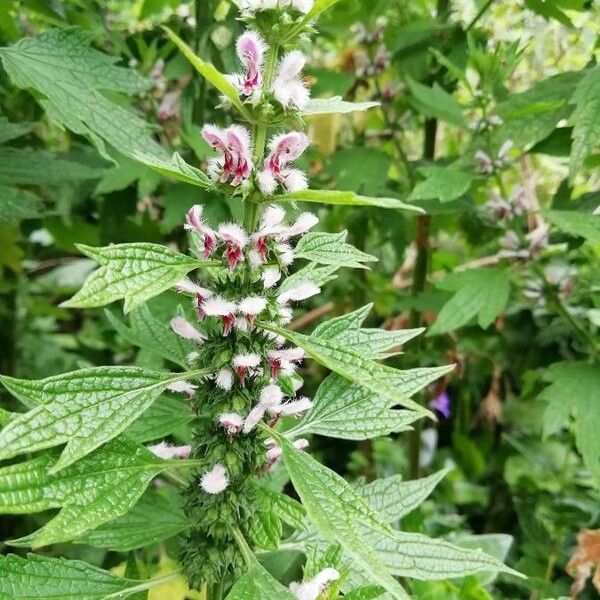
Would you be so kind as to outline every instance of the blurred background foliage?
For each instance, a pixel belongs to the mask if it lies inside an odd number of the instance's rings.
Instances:
[[[343,0],[321,21],[308,72],[314,96],[381,101],[381,108],[356,116],[324,115],[307,122],[315,145],[304,161],[314,186],[402,198],[427,208],[428,217],[353,207],[318,208],[323,230],[348,229],[354,245],[380,258],[371,271],[341,273],[292,325],[308,331],[324,318],[375,302],[369,325],[391,329],[425,325],[430,333],[396,360],[403,368],[456,362],[456,371],[421,398],[438,410],[440,421],[412,434],[366,442],[313,440],[323,461],[352,480],[401,473],[411,478],[446,466],[452,469],[433,497],[401,523],[404,529],[467,540],[470,534],[488,534],[489,552],[504,557],[530,578],[521,582],[472,578],[457,582],[421,582],[414,591],[420,599],[555,598],[568,595],[575,577],[600,563],[600,554],[577,542],[580,531],[600,529],[600,370],[598,366],[600,311],[600,217],[593,214],[600,203],[600,3],[587,0]],[[119,363],[161,367],[161,358],[134,347],[115,332],[104,312],[63,310],[57,305],[78,288],[94,266],[73,245],[142,241],[162,242],[186,248],[181,222],[190,205],[200,202],[213,222],[240,217],[241,207],[225,197],[166,179],[110,148],[103,157],[87,139],[57,127],[40,106],[38,94],[15,87],[0,68],[0,373],[35,379],[89,365]],[[180,151],[191,164],[201,164],[210,152],[198,133],[203,122],[216,120],[217,93],[203,82],[163,34],[159,25],[167,24],[224,72],[235,70],[234,39],[242,29],[228,0],[2,0],[0,7],[0,47],[51,28],[77,27],[88,33],[94,46],[148,79],[147,91],[133,96],[103,90],[111,100],[143,116],[164,148]],[[124,556],[71,545],[59,553],[110,566],[121,563]],[[32,527],[19,518],[1,519],[2,539],[13,538]],[[154,313],[169,318],[177,300],[167,293],[151,302]],[[162,599],[189,597],[183,584],[151,592]],[[165,573],[171,568],[169,546],[149,551]],[[581,598],[599,597],[584,575],[571,593]],[[306,375],[310,392],[323,375],[314,364]]]

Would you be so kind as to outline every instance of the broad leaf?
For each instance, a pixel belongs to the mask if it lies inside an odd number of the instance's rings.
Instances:
[[[149,351],[184,368],[187,366],[187,357],[193,348],[192,343],[174,334],[170,327],[154,317],[147,305],[142,305],[131,312],[128,327],[110,311],[106,310],[105,314],[116,331],[132,344]]]
[[[0,223],[7,224],[15,224],[24,219],[38,218],[44,215],[44,203],[39,197],[30,192],[17,188],[0,185]]]
[[[257,600],[261,599],[294,600],[298,600],[292,592],[277,581],[262,566],[257,565],[237,581],[227,596],[225,600]]]
[[[474,176],[472,173],[467,173],[448,166],[446,167],[431,165],[432,166],[422,167],[418,170],[425,176],[425,180],[418,183],[412,191],[409,197],[410,201],[437,199],[441,202],[448,202],[461,197],[470,189]]]
[[[264,512],[271,512],[292,527],[296,529],[305,529],[304,519],[306,514],[304,509],[300,503],[283,493],[277,492],[263,488],[257,488],[257,507]]]
[[[563,231],[574,237],[582,237],[596,244],[600,243],[600,216],[575,211],[555,210],[551,210],[544,213],[547,220]]]
[[[507,272],[500,268],[488,268],[486,269],[475,269],[451,274],[436,284],[439,289],[457,292],[444,306],[440,312],[436,321],[426,335],[431,336],[453,331],[467,324],[477,314],[479,327],[486,328],[490,326],[504,309],[509,299],[510,287],[510,280]]]
[[[408,600],[409,596],[388,571],[376,552],[366,539],[365,534],[371,531],[393,536],[393,532],[349,485],[343,478],[319,463],[307,453],[297,450],[283,438],[279,438],[284,450],[284,460],[288,473],[308,515],[322,536],[331,543],[339,544],[353,562],[352,566],[372,582],[382,586],[396,599]]]
[[[283,281],[278,289],[278,293],[283,293],[293,288],[302,283],[312,283],[320,288],[332,281],[336,279],[337,275],[335,275],[339,268],[338,266],[327,266],[319,267],[314,263],[310,263],[305,267],[297,271]]]
[[[0,469],[0,512],[6,514],[25,514],[61,508],[60,512],[38,531],[18,540],[12,540],[11,545],[38,547],[73,540],[86,532],[127,513],[142,495],[153,478],[168,465],[147,450],[125,439],[118,439],[57,474],[51,474],[48,470],[56,456],[45,454],[31,460]]]
[[[383,598],[385,591],[384,589],[376,586],[366,586],[364,587],[356,588],[343,596],[344,600],[373,600],[379,598]]]
[[[307,202],[334,205],[367,206],[412,211],[410,212],[424,213],[423,209],[417,206],[407,204],[395,198],[376,198],[359,195],[351,191],[315,190],[306,190],[284,195],[274,197],[272,201],[279,202]]]
[[[283,532],[281,519],[276,515],[271,512],[256,510],[249,528],[248,535],[251,542],[256,546],[262,549],[273,551],[277,550]]]
[[[462,108],[452,96],[436,83],[431,88],[407,76],[406,80],[410,91],[412,95],[411,102],[419,111],[428,116],[440,119],[458,127],[465,127],[466,123]]]
[[[25,558],[13,555],[0,556],[0,600],[107,600],[111,598],[120,600],[164,583],[165,579],[161,578],[141,581],[119,577],[110,571],[106,571],[80,561],[30,554]]]
[[[401,476],[396,475],[376,480],[366,486],[357,486],[356,490],[367,503],[387,522],[397,521],[419,507],[422,502],[429,496],[438,484],[448,473],[448,469],[444,469],[425,478],[403,481]]]
[[[309,12],[303,20],[303,22],[308,23],[316,19],[324,12],[339,2],[341,0],[316,0],[313,6]]]
[[[192,421],[193,416],[188,398],[180,395],[164,395],[159,397],[126,431],[127,436],[141,443],[164,439],[169,435],[180,430]]]
[[[419,418],[420,414],[406,410],[394,410],[396,401],[387,397],[382,397],[333,373],[321,383],[314,398],[313,406],[303,417],[299,424],[288,432],[289,436],[299,437],[314,434],[340,439],[363,440],[389,435],[390,433],[409,430],[412,423]]]
[[[598,433],[600,426],[600,372],[596,364],[574,363],[557,363],[549,367],[545,373],[545,378],[551,385],[543,391],[541,397],[549,402],[543,417],[544,435],[547,437],[567,427],[573,422],[577,447],[583,458],[585,464],[596,481],[600,483],[600,437]]]
[[[231,102],[238,110],[243,111],[239,90],[220,72],[211,64],[206,62],[196,55],[179,36],[167,27],[163,27],[169,38],[179,49],[187,59],[198,72]]]
[[[570,164],[570,173],[571,179],[575,176],[583,164],[585,158],[594,150],[600,150],[600,120],[598,116],[600,112],[600,65],[587,71],[577,86],[571,101],[576,105],[572,117],[574,126],[573,133],[573,140]]]
[[[307,105],[300,111],[303,116],[330,114],[348,114],[346,113],[365,111],[380,106],[380,102],[345,102],[341,96],[334,97],[325,99],[319,99],[315,98],[308,101]]]
[[[360,327],[372,309],[373,305],[369,304],[353,312],[327,321],[318,326],[313,332],[313,336],[334,341],[364,355],[369,358],[378,359],[383,359],[398,353],[397,348],[424,332],[424,328],[405,330],[390,331],[374,328],[365,329]]]
[[[454,365],[432,368],[416,369],[403,371],[379,364],[348,348],[331,340],[323,340],[313,336],[308,336],[270,325],[262,324],[264,328],[279,334],[292,343],[304,349],[310,357],[331,370],[352,382],[397,405],[413,410],[419,414],[432,416],[431,412],[409,399],[410,396],[453,369]]]
[[[100,548],[120,552],[126,552],[162,542],[177,535],[193,525],[186,517],[181,508],[179,499],[166,489],[158,491],[148,491],[134,507],[123,516],[86,533],[74,541]]]
[[[377,258],[367,254],[346,243],[347,230],[336,234],[317,232],[310,233],[301,238],[294,251],[294,257],[311,261],[319,264],[337,266],[341,267],[344,266],[354,268],[367,268],[363,263],[377,261]]]
[[[189,257],[162,245],[146,243],[129,243],[96,248],[83,245],[77,245],[80,251],[100,264],[100,268],[89,276],[81,289],[69,300],[63,303],[64,307],[87,308],[102,306],[124,298],[124,312],[126,313],[173,286],[189,272],[208,263]]]
[[[26,453],[67,444],[58,461],[50,470],[55,473],[78,460],[118,435],[143,413],[162,392],[172,383],[184,379],[186,375],[151,371],[135,367],[92,367],[39,380],[22,380],[4,376],[1,380],[5,387],[25,404],[34,407],[28,412],[17,415],[0,433],[0,460]]]
[[[131,94],[141,93],[148,89],[150,83],[132,70],[115,66],[116,59],[88,47],[94,34],[75,29],[49,29],[34,37],[26,37],[9,47],[0,49],[0,58],[13,83],[19,88],[36,90],[41,96],[40,103],[51,121],[78,134],[89,136],[102,154],[110,160],[105,143],[109,144],[123,154],[140,161],[167,174],[202,187],[210,185],[208,178],[179,159],[172,162],[169,153],[153,139],[150,125],[130,111],[110,99],[104,92]]]

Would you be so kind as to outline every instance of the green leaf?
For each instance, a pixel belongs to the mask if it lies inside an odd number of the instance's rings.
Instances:
[[[475,269],[451,274],[436,284],[439,289],[457,292],[444,306],[440,312],[436,321],[426,335],[431,336],[453,331],[468,323],[477,314],[479,326],[483,328],[489,327],[504,309],[508,301],[510,290],[510,280],[508,274],[504,269],[495,268]]]
[[[448,473],[450,469],[444,469],[425,478],[415,480],[403,481],[401,476],[396,475],[376,480],[366,486],[357,486],[356,490],[367,503],[386,521],[391,523],[400,519],[419,507],[422,502],[429,496],[438,484]]]
[[[319,267],[314,263],[310,263],[305,267],[297,271],[293,274],[285,279],[279,287],[277,292],[280,294],[290,290],[301,283],[312,283],[320,288],[336,278],[335,274],[339,268],[338,266],[329,266]]]
[[[585,159],[592,151],[600,149],[600,120],[598,116],[600,112],[600,66],[596,66],[586,72],[584,76],[575,89],[571,102],[576,105],[572,117],[572,121],[574,125],[573,134],[573,140],[570,164],[570,177],[574,177],[582,166]]]
[[[336,96],[331,98],[323,99],[314,98],[310,100],[304,108],[300,111],[303,116],[331,114],[348,114],[346,113],[365,111],[380,106],[380,102],[345,102],[341,96]]]
[[[30,132],[34,128],[35,124],[26,122],[20,123],[10,123],[6,117],[0,116],[0,144],[22,136]]]
[[[383,522],[379,517],[348,484],[343,478],[319,463],[307,453],[296,450],[285,438],[280,437],[285,465],[295,488],[309,517],[326,540],[340,545],[352,561],[352,565],[371,581],[381,586],[390,593],[393,599],[408,600],[409,597],[401,586],[389,573],[378,555],[366,539],[365,535],[372,531],[394,536],[393,532],[387,523]]]
[[[545,372],[544,377],[551,385],[542,392],[541,397],[549,402],[543,417],[544,434],[546,438],[573,423],[577,447],[583,458],[585,464],[596,481],[600,484],[600,438],[597,433],[600,429],[600,411],[596,409],[600,404],[600,371],[596,365],[581,363],[564,363],[552,364]]]
[[[303,21],[308,23],[316,19],[324,12],[339,2],[341,0],[316,0],[313,6],[309,12],[306,16]]]
[[[422,167],[418,170],[427,178],[415,186],[410,195],[409,200],[413,201],[435,199],[439,199],[440,202],[448,202],[461,197],[470,189],[474,176],[472,173],[468,173],[449,167],[433,166]]]
[[[60,512],[38,531],[20,539],[11,541],[12,545],[38,547],[73,540],[79,536],[127,513],[142,495],[153,478],[163,470],[167,464],[142,447],[125,439],[118,439],[57,474],[52,474],[49,469],[55,457],[48,453],[31,460],[0,469],[0,512],[4,514],[26,514],[61,508]]]
[[[80,561],[29,554],[27,558],[14,555],[0,556],[0,600],[101,600],[113,594],[122,593],[126,596],[126,590],[139,582],[118,577],[112,573]]]
[[[206,261],[200,261],[175,251],[165,246],[148,243],[115,244],[104,247],[77,246],[80,251],[100,264],[101,268],[90,275],[82,287],[72,298],[61,305],[65,307],[86,308],[102,306],[124,298],[124,312],[127,313],[151,298],[172,287],[190,271],[210,263]]]
[[[596,244],[600,243],[600,216],[575,211],[553,210],[543,212],[546,219],[561,230],[575,237],[582,237]]]
[[[353,312],[327,321],[321,324],[313,331],[312,335],[319,338],[332,340],[369,358],[376,359],[384,359],[399,353],[396,349],[424,332],[424,328],[405,330],[388,331],[376,328],[365,329],[360,327],[372,309],[373,305],[369,304]]]
[[[304,519],[306,514],[304,509],[300,503],[283,493],[274,491],[261,487],[257,488],[257,508],[264,512],[271,512],[295,529],[300,530],[305,529],[305,524]]]
[[[150,406],[169,384],[184,379],[187,375],[151,371],[135,367],[94,367],[33,381],[17,379],[5,376],[0,378],[7,390],[29,406],[36,405],[28,412],[17,415],[0,433],[0,461],[25,453],[67,444],[51,472],[55,473],[85,456],[123,431]]]
[[[573,23],[569,18],[556,4],[556,0],[525,0],[525,4],[527,8],[549,20],[554,19],[568,27],[573,27]]]
[[[411,211],[411,212],[424,213],[423,209],[417,206],[407,204],[395,198],[375,198],[359,195],[351,191],[315,190],[305,190],[285,195],[273,197],[273,201],[278,202],[306,202],[336,205],[363,206],[368,206]]]
[[[323,340],[312,336],[308,336],[263,323],[261,326],[280,335],[292,343],[304,349],[309,356],[329,369],[361,387],[365,388],[382,398],[412,410],[421,415],[433,416],[431,412],[408,398],[433,381],[454,369],[453,365],[431,368],[417,369],[402,371],[377,363],[350,349],[331,340]]]
[[[271,512],[265,512],[257,509],[250,524],[248,533],[249,537],[253,544],[264,550],[277,550],[282,534],[282,524],[280,518]]]
[[[287,588],[282,585],[276,580],[261,566],[257,565],[242,577],[238,581],[227,595],[226,600],[260,600],[264,599],[291,600],[297,600],[296,596]]]
[[[376,586],[366,586],[359,588],[355,589],[344,595],[344,600],[373,600],[382,597],[386,590]]]
[[[163,173],[202,187],[209,186],[209,180],[204,174],[184,163],[182,159],[177,157],[173,161],[167,151],[153,139],[151,126],[132,112],[113,101],[105,92],[132,94],[146,92],[150,83],[132,70],[115,66],[117,60],[89,47],[93,34],[72,28],[43,31],[35,37],[25,37],[9,47],[0,49],[0,58],[13,83],[19,88],[36,90],[40,95],[39,102],[51,121],[80,135],[88,135],[104,157],[111,159],[104,144],[108,143],[124,155],[134,158]],[[49,173],[46,167],[42,172]]]
[[[29,554],[26,559],[19,556],[11,555],[0,556],[0,600],[107,600],[111,598],[118,600],[125,598],[164,583],[170,576],[141,581],[118,577],[110,571],[106,571],[80,561]]]
[[[244,112],[242,104],[240,100],[240,94],[237,88],[219,71],[211,64],[206,62],[196,55],[179,36],[167,27],[162,27],[167,34],[169,38],[179,49],[196,70],[220,92],[239,110]]]
[[[128,341],[137,346],[153,353],[182,367],[187,369],[187,356],[193,349],[193,344],[177,335],[165,324],[154,317],[147,305],[143,305],[130,312],[129,327],[109,310],[104,311],[114,329]]]
[[[323,381],[314,397],[313,407],[305,414],[299,424],[288,431],[288,435],[296,437],[304,436],[310,433],[339,439],[364,440],[388,435],[393,432],[408,431],[411,424],[421,416],[413,411],[403,410],[393,410],[396,400],[380,396],[333,373]]]
[[[451,124],[461,128],[466,127],[466,122],[462,108],[451,95],[436,83],[433,87],[429,87],[418,82],[407,76],[406,81],[409,89],[412,95],[411,101],[419,111],[430,117],[438,118]]]
[[[193,420],[189,402],[186,397],[168,395],[170,396],[160,396],[126,431],[127,436],[141,443],[162,439],[175,432],[179,431]]]
[[[75,542],[118,552],[127,552],[140,548],[163,542],[181,533],[192,525],[181,509],[179,498],[173,493],[167,493],[168,490],[152,491],[146,492],[140,501],[128,512],[123,516],[86,533],[82,536],[77,538]]]
[[[39,197],[30,192],[16,188],[0,185],[0,223],[7,224],[15,224],[24,219],[29,219],[41,217],[44,213],[44,203]]]
[[[344,231],[336,234],[317,232],[310,233],[301,238],[294,251],[294,257],[311,261],[319,264],[337,266],[341,267],[344,266],[354,268],[367,268],[363,263],[377,261],[377,258],[367,254],[346,243],[348,231]]]

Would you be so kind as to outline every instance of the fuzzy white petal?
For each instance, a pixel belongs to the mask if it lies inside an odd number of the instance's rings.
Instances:
[[[201,344],[204,342],[205,338],[192,324],[182,317],[175,317],[170,322],[171,329],[178,335],[183,338]]]
[[[229,483],[228,475],[225,467],[221,463],[217,463],[211,470],[203,474],[200,481],[200,486],[205,492],[213,495],[221,493],[228,487]]]

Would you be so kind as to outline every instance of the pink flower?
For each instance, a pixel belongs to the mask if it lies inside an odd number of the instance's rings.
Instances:
[[[223,336],[228,336],[231,332],[236,319],[235,314],[237,308],[235,304],[217,296],[213,296],[203,302],[202,307],[203,313],[208,316],[216,316],[220,317],[223,325]]]
[[[291,132],[273,137],[269,144],[269,154],[265,160],[265,167],[258,177],[259,186],[264,195],[273,194],[279,182],[289,192],[299,191],[307,188],[307,179],[305,174],[297,169],[292,169],[287,166],[299,158],[309,145],[308,137],[304,133],[298,132]]]
[[[272,378],[276,380],[279,376],[281,371],[292,372],[295,370],[296,364],[304,359],[305,355],[304,351],[300,348],[285,348],[278,350],[272,350],[268,352],[268,360]]]
[[[261,275],[261,278],[263,282],[263,286],[265,289],[269,289],[275,286],[282,276],[280,271],[277,267],[271,266],[265,268]]]
[[[238,307],[239,312],[245,316],[249,326],[252,327],[255,317],[265,310],[267,306],[267,299],[257,296],[251,296],[253,297],[248,297],[241,301]]]
[[[257,33],[253,31],[248,31],[238,38],[236,45],[237,54],[245,70],[244,74],[238,77],[239,82],[239,86],[243,95],[250,96],[260,87],[262,80],[262,71],[264,55],[267,46],[261,36]]]
[[[195,394],[198,386],[194,385],[186,380],[175,382],[169,385],[167,389],[172,392],[177,393],[184,393],[191,399]]]
[[[219,423],[226,431],[230,436],[237,435],[241,430],[243,426],[244,420],[242,416],[236,413],[222,413],[219,418]]]
[[[205,341],[205,337],[190,323],[184,317],[174,317],[170,323],[171,329],[178,335],[183,338],[201,344]]]
[[[202,218],[203,207],[200,205],[194,205],[188,212],[186,216],[186,223],[183,227],[187,230],[196,232],[202,235],[204,247],[203,257],[208,259],[215,249],[217,240],[215,231],[204,222]]]
[[[178,446],[172,446],[162,441],[161,443],[148,447],[148,450],[152,452],[156,456],[164,460],[183,459],[188,459],[192,449],[190,445]]]
[[[266,469],[267,472],[271,471],[278,463],[283,453],[283,449],[278,445],[274,439],[269,438],[264,442],[267,447],[266,458],[267,462]],[[300,438],[291,444],[298,450],[304,450],[309,447],[309,442],[305,438]]]
[[[259,402],[254,406],[244,421],[243,433],[246,434],[253,430],[262,419],[267,411],[273,409],[281,403],[283,399],[283,392],[276,384],[271,384],[264,387],[261,391]]]
[[[281,60],[278,66],[277,72],[271,89],[277,101],[285,108],[293,106],[301,109],[306,105],[309,99],[309,93],[300,76],[301,72],[304,67],[306,60],[303,54],[299,51],[295,50],[285,55]]]
[[[220,225],[218,235],[226,244],[226,249],[223,257],[227,259],[229,268],[233,271],[239,262],[243,260],[243,249],[248,245],[248,236],[241,226],[235,223]]]
[[[299,399],[281,404],[269,411],[271,415],[278,417],[285,416],[298,417],[303,413],[312,408],[313,404],[309,398],[303,397]]]
[[[209,171],[220,183],[226,183],[230,181],[232,186],[237,186],[250,175],[253,167],[252,158],[252,147],[250,134],[244,126],[233,125],[226,129],[222,129],[216,126],[208,124],[202,128],[202,137],[222,156],[209,160]]]
[[[320,293],[320,288],[313,283],[309,282],[302,282],[293,288],[284,292],[277,297],[277,302],[283,305],[290,301],[295,301],[297,302],[305,300]]]
[[[246,376],[248,375],[251,369],[254,369],[260,365],[261,361],[260,355],[253,353],[243,354],[234,356],[233,361],[233,366],[242,386],[244,385]]]

